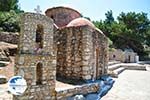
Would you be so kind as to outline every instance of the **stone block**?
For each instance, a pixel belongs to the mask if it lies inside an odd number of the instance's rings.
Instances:
[[[87,80],[91,79],[91,75],[87,75],[82,78],[86,80]]]

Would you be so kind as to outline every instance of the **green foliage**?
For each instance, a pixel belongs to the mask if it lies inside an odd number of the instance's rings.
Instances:
[[[117,49],[113,48],[109,48],[109,51],[115,51]]]
[[[90,21],[92,20],[88,17],[82,17],[84,18]]]
[[[109,11],[106,13],[105,12],[106,19],[104,21],[100,20],[101,21],[95,21],[92,23],[96,24],[94,25],[103,31],[106,36],[110,37],[110,33],[112,32],[112,24],[115,23],[113,15],[113,12],[111,10]]]
[[[108,13],[105,13],[106,18],[104,22],[107,24],[110,24],[114,22],[114,19],[112,10],[108,11],[106,12]]]
[[[17,15],[15,11],[11,10],[10,12],[0,12],[0,27],[1,31],[14,32],[18,32],[20,28],[19,25],[19,20],[20,18],[18,13]]]
[[[109,47],[113,48],[111,47],[113,47],[113,43],[110,39],[109,37],[108,40]]]
[[[145,41],[147,37],[149,28],[150,26],[150,22],[148,18],[146,13],[137,13],[137,14],[134,12],[130,12],[126,14],[122,12],[118,17],[119,23],[124,23],[122,24],[126,25],[126,27],[127,29],[132,31],[132,34],[129,35],[133,38],[135,38],[139,41],[144,44],[146,43],[146,45],[148,41]]]
[[[20,0],[0,0],[0,11],[5,12],[10,12],[8,11],[13,10],[17,13],[23,12],[22,9],[21,11],[18,5],[18,1]]]
[[[122,12],[118,17],[119,24],[121,24],[125,26],[124,29],[123,31],[122,29],[122,33],[119,33],[119,36],[122,35],[122,38],[123,36],[126,43],[126,47],[127,46],[142,55],[143,53],[144,55],[144,46],[142,45],[148,45],[148,43],[149,39],[147,38],[149,33],[148,32],[150,25],[150,20],[148,18],[146,13],[138,13],[132,12],[126,13],[126,14]]]
[[[140,55],[144,55],[149,54],[145,51],[144,46],[145,45],[149,47],[150,47],[150,21],[147,16],[147,14],[142,12],[143,13],[136,13],[134,12],[124,13],[123,12],[117,17],[117,21],[114,20],[112,11],[108,11],[105,15],[106,15],[106,19],[104,21],[100,20],[101,21],[95,21],[92,23],[96,24],[94,25],[104,32],[105,35],[108,36],[113,43],[112,44],[110,47],[112,47],[120,49],[130,48],[132,49]]]
[[[150,48],[150,26],[147,33],[145,33],[145,38],[147,46],[149,46]]]
[[[18,1],[20,0],[0,0],[0,31],[16,32],[18,32],[20,28],[19,27],[19,19],[20,19],[19,17],[20,13],[24,12],[21,10],[20,9],[18,5]]]

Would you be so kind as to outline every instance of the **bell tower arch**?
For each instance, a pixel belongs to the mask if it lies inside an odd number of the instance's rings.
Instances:
[[[21,71],[25,74],[21,76],[27,81],[27,88],[23,95],[17,96],[14,95],[13,98],[15,100],[55,100],[55,86],[56,74],[55,76],[56,70],[56,59],[55,52],[53,48],[53,21],[52,19],[40,14],[30,13],[24,13],[21,17],[21,29],[18,46],[18,53],[16,57],[15,64],[15,75],[21,75],[20,72]]]

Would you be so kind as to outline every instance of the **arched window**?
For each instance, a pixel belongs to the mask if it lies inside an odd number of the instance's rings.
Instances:
[[[39,52],[43,47],[43,36],[44,32],[43,25],[39,24],[37,25],[36,34],[36,40],[35,38],[36,46],[36,50],[34,51]]]
[[[54,17],[55,16],[51,15],[51,18],[54,19]]]
[[[42,63],[38,63],[36,67],[36,84],[38,85],[42,84],[42,67],[43,67]]]
[[[116,55],[113,55],[113,58],[116,58]]]

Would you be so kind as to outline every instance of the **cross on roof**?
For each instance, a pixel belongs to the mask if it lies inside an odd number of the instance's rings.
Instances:
[[[33,10],[37,12],[36,13],[40,14],[42,11],[40,10],[40,6],[38,5],[36,6],[38,7]]]

